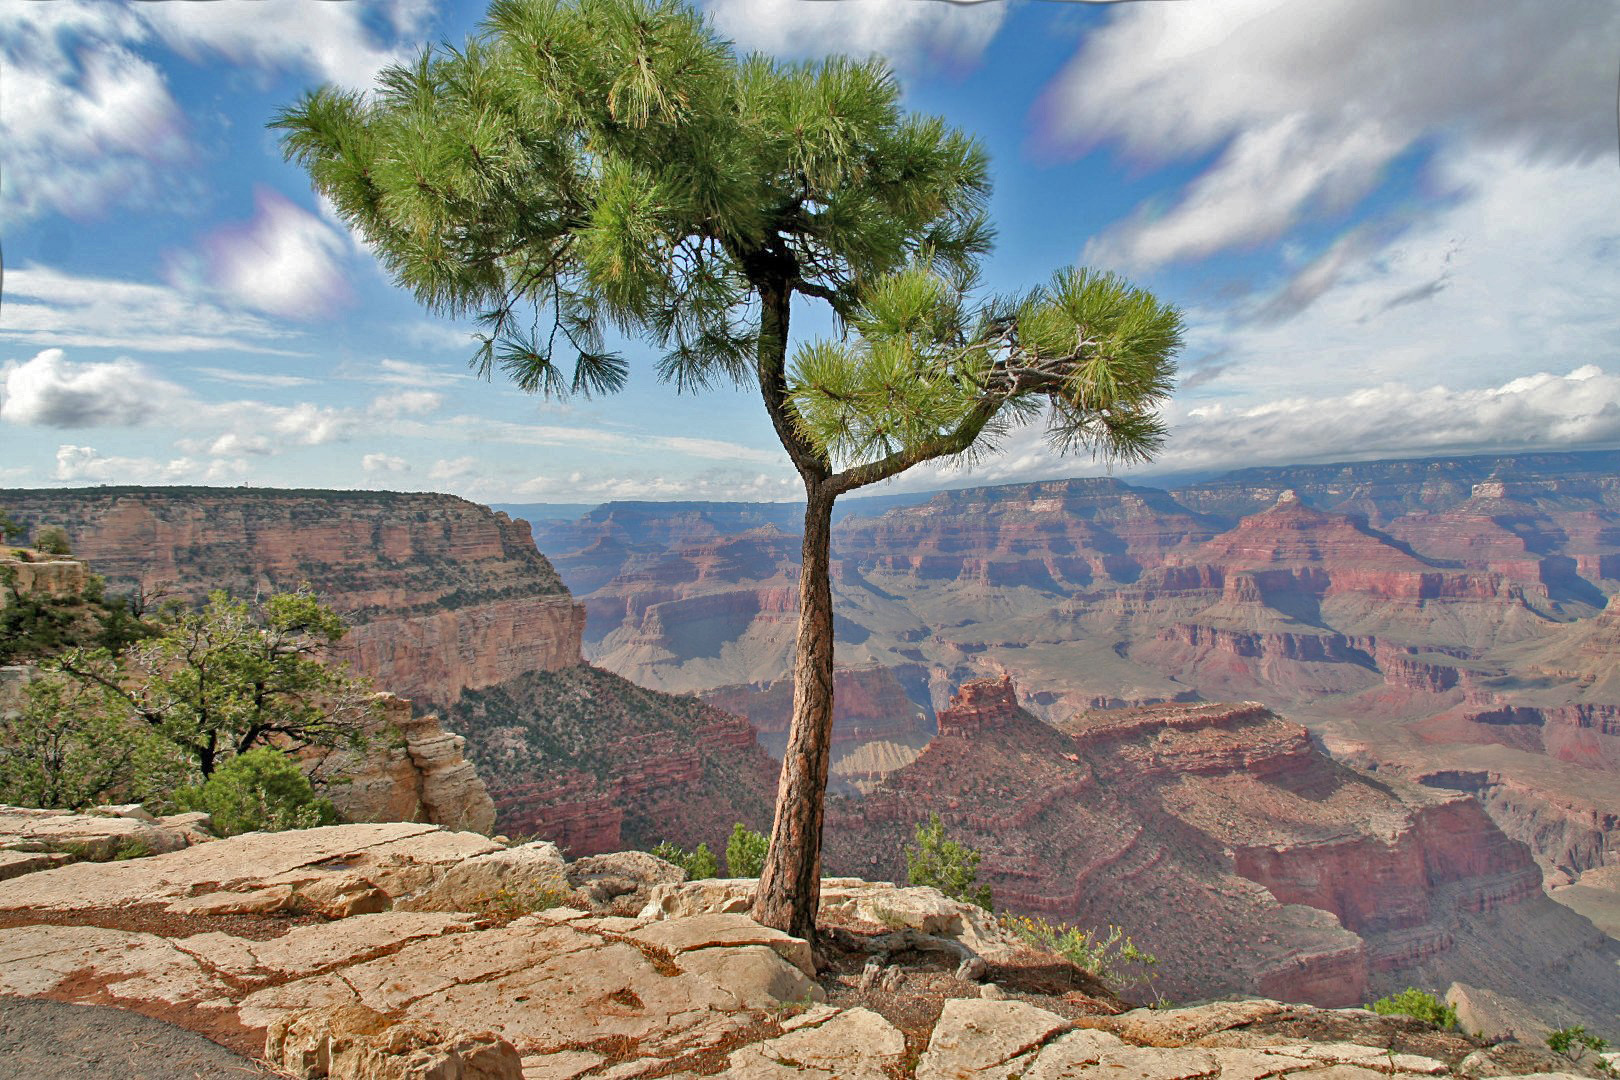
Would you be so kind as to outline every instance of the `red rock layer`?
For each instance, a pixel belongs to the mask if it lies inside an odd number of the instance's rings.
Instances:
[[[578,663],[584,615],[544,557],[536,551],[528,525],[453,496],[423,494],[190,488],[102,489],[7,492],[4,503],[26,521],[53,521],[66,527],[77,553],[117,590],[138,587],[150,595],[180,596],[196,603],[216,588],[241,596],[309,585],[351,622],[353,630],[339,651],[382,688],[431,706],[450,705],[467,689],[491,686],[527,671],[550,670]]]
[[[1373,782],[1321,755],[1303,727],[1281,720],[1259,704],[1170,706],[1086,714],[1057,731],[1021,711],[1009,679],[969,682],[939,714],[940,734],[915,762],[891,774],[873,796],[829,811],[829,864],[850,872],[885,863],[875,852],[901,849],[915,823],[938,811],[955,837],[985,853],[981,869],[1001,906],[1087,926],[1121,923],[1147,950],[1174,956],[1183,969],[1169,994],[1259,992],[1327,1004],[1359,1004],[1375,981],[1445,960],[1457,922],[1539,897],[1540,874],[1526,847],[1503,836],[1470,797]]]

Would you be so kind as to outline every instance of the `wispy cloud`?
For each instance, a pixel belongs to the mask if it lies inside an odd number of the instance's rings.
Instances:
[[[315,380],[307,377],[256,372],[248,372],[216,367],[201,366],[191,369],[206,378],[246,386],[271,389],[299,387],[313,384]]]
[[[902,70],[914,71],[932,67],[958,70],[975,61],[995,35],[1007,13],[1004,3],[954,4],[915,0],[839,0],[835,4],[800,0],[707,0],[705,6],[721,33],[734,40],[742,51],[762,51],[776,56],[818,58],[834,52],[854,55],[881,54]]]
[[[177,254],[171,257],[171,283],[191,294],[213,292],[234,307],[250,309],[274,316],[308,320],[325,315],[350,301],[351,293],[342,264],[348,249],[340,234],[315,216],[263,186],[255,193],[255,215],[250,221],[222,227],[205,238],[199,254]]]
[[[43,267],[27,265],[6,270],[4,319],[0,326],[0,340],[46,346],[115,348],[159,352],[233,351],[292,356],[300,353],[269,342],[287,343],[292,333],[257,316],[228,309],[171,286],[72,275]]]
[[[1394,158],[1430,139],[1477,151],[1508,149],[1528,162],[1580,162],[1614,154],[1614,42],[1620,33],[1620,6],[1511,0],[1484,9],[1469,0],[1235,0],[1220,4],[1119,4],[1107,25],[1092,33],[1048,93],[1040,109],[1046,142],[1076,154],[1109,143],[1139,161],[1156,164],[1215,155],[1215,161],[1168,205],[1145,210],[1112,230],[1089,250],[1087,259],[1145,267],[1266,242],[1318,211],[1343,211],[1379,184]]]

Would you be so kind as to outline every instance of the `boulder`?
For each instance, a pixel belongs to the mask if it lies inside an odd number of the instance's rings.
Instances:
[[[744,1047],[730,1054],[727,1076],[737,1080],[854,1080],[884,1080],[896,1074],[905,1052],[904,1035],[878,1013],[864,1008],[819,1011],[781,1036]]]
[[[293,1013],[272,1024],[266,1037],[265,1059],[299,1078],[328,1078],[332,1080],[523,1080],[521,1058],[510,1043],[489,1032],[444,1031],[436,1027],[413,1022],[395,1023],[379,1012],[357,1003]]]
[[[1022,1002],[973,999],[947,999],[916,1071],[917,1080],[965,1080],[982,1075],[1000,1080],[1005,1075],[1023,1070],[1002,1066],[1044,1044],[1048,1039],[1072,1026],[1070,1021],[1056,1014]]]
[[[35,852],[61,852],[87,861],[102,861],[178,851],[195,842],[192,830],[166,827],[137,806],[101,809],[121,812],[80,814],[66,810],[21,808],[0,805],[0,850]]]
[[[645,852],[627,851],[591,856],[577,860],[567,867],[567,881],[595,906],[602,907],[617,901],[639,907],[649,903],[652,889],[685,881],[685,870]]]
[[[516,896],[553,892],[560,895],[568,892],[567,864],[556,845],[548,841],[535,842],[478,855],[451,866],[436,882],[399,906],[412,910],[468,911],[487,905],[503,895]]]
[[[676,956],[678,964],[681,955],[690,951],[732,946],[761,945],[768,947],[812,980],[816,975],[809,943],[778,930],[761,925],[745,915],[721,913],[673,920],[656,921],[627,935],[632,940],[664,950]]]

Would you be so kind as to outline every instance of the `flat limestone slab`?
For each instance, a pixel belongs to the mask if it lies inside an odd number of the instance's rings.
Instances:
[[[255,890],[269,885],[309,882],[337,874],[362,874],[381,886],[390,879],[406,891],[417,878],[425,886],[445,867],[501,847],[478,834],[448,832],[434,826],[406,822],[342,825],[280,833],[251,833],[145,858],[105,863],[75,863],[0,882],[0,910],[24,909],[66,911],[188,898],[210,892]]]

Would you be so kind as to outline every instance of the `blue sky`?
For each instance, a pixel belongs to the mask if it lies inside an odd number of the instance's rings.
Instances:
[[[1184,0],[1174,3],[939,3],[932,0],[706,0],[717,27],[741,47],[801,58],[836,51],[889,56],[915,109],[939,113],[983,138],[992,155],[999,243],[986,277],[993,288],[1025,286],[1072,262],[1119,270],[1184,307],[1191,330],[1162,460],[1125,478],[1246,465],[1620,443],[1620,152],[1616,145],[1620,7],[1606,0]],[[0,0],[0,217],[6,266],[0,324],[0,486],[199,483],[443,490],[490,502],[592,502],[615,498],[791,499],[797,484],[753,394],[727,391],[679,397],[638,362],[628,391],[613,398],[552,403],[470,376],[468,328],[433,319],[387,280],[364,246],[315,197],[264,125],[276,110],[323,80],[364,87],[381,67],[429,41],[458,41],[477,27],[483,4],[422,1],[226,0],[210,4]],[[913,470],[888,490],[1095,474],[1092,461],[1055,458],[1031,429],[970,471]]]

